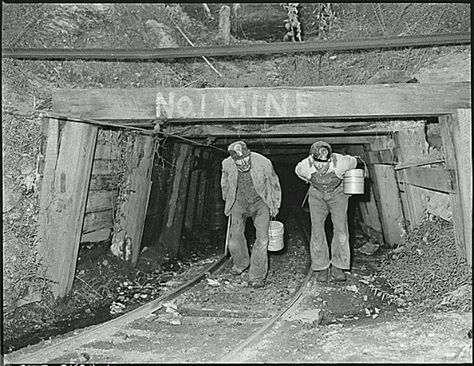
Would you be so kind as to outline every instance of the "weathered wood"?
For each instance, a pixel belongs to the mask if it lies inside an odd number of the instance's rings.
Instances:
[[[445,159],[445,164],[447,169],[456,169],[456,176],[459,183],[459,171],[457,171],[457,160],[454,136],[455,132],[453,131],[455,128],[452,115],[447,115],[439,117],[439,119],[442,142]],[[465,238],[463,211],[463,204],[461,198],[460,186],[457,184],[456,194],[451,194],[452,206],[453,211],[452,215],[456,245],[461,255],[466,256],[466,243],[470,240]],[[467,235],[471,236],[472,232]],[[468,218],[472,220],[472,217]]]
[[[112,208],[109,210],[103,210],[105,211],[87,213],[84,218],[84,221],[82,233],[85,234],[104,228],[113,228],[113,217],[114,217]]]
[[[472,267],[472,175],[472,109],[459,109],[455,115],[456,125],[454,137],[455,143],[455,147],[457,154],[457,172],[459,172],[458,182],[461,195],[463,216],[466,256],[468,262]]]
[[[412,167],[400,171],[398,175],[398,181],[421,187],[443,192],[452,193],[456,192],[456,184],[455,171],[441,168]]]
[[[160,250],[171,258],[175,258],[179,251],[184,218],[187,190],[191,164],[191,146],[186,144],[176,143],[174,150],[174,156],[175,168],[173,172],[173,177],[171,187],[172,190],[168,196],[165,211],[165,217],[159,241]]]
[[[100,160],[95,160],[93,161],[92,174],[95,175],[106,175],[115,174],[114,170],[116,170],[113,168],[117,166],[115,165],[114,165],[112,160],[98,159]]]
[[[303,145],[307,146],[309,152],[309,146],[317,140],[323,140],[331,144],[342,144],[347,145],[356,144],[370,144],[371,138],[367,136],[362,136],[356,135],[350,136],[346,135],[334,136],[321,136],[302,136],[290,139],[286,137],[259,137],[245,136],[245,140],[249,146],[254,145],[265,145],[271,142],[271,145],[276,145],[280,147],[295,147],[299,148]],[[225,150],[229,144],[229,139],[226,137],[216,137],[215,144],[217,146],[221,146]],[[378,135],[377,139],[389,139],[388,133],[383,135]]]
[[[227,46],[208,46],[192,48],[132,49],[112,49],[77,49],[53,48],[45,49],[37,48],[29,49],[15,48],[2,48],[2,57],[37,59],[68,59],[125,60],[176,59],[174,58],[199,57],[206,56],[213,57],[224,56],[222,57],[264,54],[303,52],[321,52],[349,50],[372,49],[383,48],[383,49],[420,46],[428,46],[452,44],[470,44],[470,32],[458,33],[387,37],[371,37],[367,39],[321,41],[305,42],[273,42],[266,44],[243,44]]]
[[[87,242],[92,242],[94,243],[107,240],[111,237],[112,228],[103,228],[92,232],[84,234],[82,234],[80,242],[82,243]]]
[[[259,137],[265,137],[265,139],[280,137],[306,137],[310,134],[318,135],[321,139],[327,136],[334,136],[347,137],[367,135],[379,135],[391,133],[396,131],[400,125],[397,120],[392,123],[385,122],[363,121],[341,121],[323,122],[315,120],[310,122],[293,121],[289,123],[272,123],[260,121],[246,122],[237,122],[233,124],[225,124],[217,123],[188,125],[190,124],[172,124],[167,127],[166,132],[170,134],[188,138],[198,138],[203,136],[210,137],[217,137],[236,138],[240,139],[244,134],[246,138]]]
[[[40,211],[38,222],[40,229],[38,233],[40,246],[46,243],[42,240],[41,236],[43,233],[43,228],[45,227],[46,211],[51,201],[51,195],[54,188],[54,181],[55,171],[58,153],[59,133],[59,123],[57,119],[49,119],[49,122],[47,132],[47,140],[45,149],[44,166],[43,174],[41,182]],[[43,247],[42,250],[46,250]]]
[[[195,219],[193,225],[193,236],[199,237],[202,232],[203,223],[205,218],[204,213],[206,189],[207,185],[207,178],[206,180],[207,175],[206,170],[199,170],[198,181],[197,183],[198,187],[197,201],[195,209],[194,214]]]
[[[397,163],[398,159],[398,153],[397,149],[383,149],[385,150],[368,151],[367,156],[370,163],[375,164],[384,164],[393,165]]]
[[[422,155],[424,156],[417,157],[411,161],[405,161],[397,164],[394,168],[396,170],[404,169],[409,167],[413,167],[427,165],[444,162],[444,158],[441,153],[436,150],[435,150],[426,155]]]
[[[98,143],[96,147],[95,156],[94,154],[94,159],[102,159],[113,160],[120,159],[120,149],[115,146],[109,143]]]
[[[222,39],[224,45],[228,45],[230,42],[230,7],[226,5],[222,5],[220,9],[219,18],[219,38]]]
[[[102,211],[110,209],[113,209],[113,192],[109,191],[89,191],[86,207],[86,214],[88,213]]]
[[[55,297],[64,297],[71,290],[74,278],[78,252],[84,219],[85,209],[94,151],[97,137],[97,127],[74,123],[66,123],[62,131],[61,141],[51,185],[45,186],[42,195],[46,196],[43,200],[48,202],[44,210],[44,220],[40,228],[42,244],[38,247],[46,266],[47,277],[52,281],[52,292]]]
[[[379,211],[376,203],[373,184],[371,184],[370,179],[366,179],[365,192],[362,198],[358,195],[352,197],[353,200],[357,198],[359,205],[359,209],[361,213],[365,227],[363,227],[364,232],[371,236],[374,236],[380,244],[384,243]],[[354,156],[360,156],[364,161],[368,161],[363,145],[356,145],[347,147],[347,153]]]
[[[285,119],[318,117],[325,118],[337,118],[349,116],[360,118],[402,116],[408,117],[421,116],[435,116],[461,108],[471,108],[471,82],[458,82],[460,83],[364,85],[303,87],[245,88],[151,88],[129,89],[58,89],[53,92],[53,112],[99,120],[146,120],[163,118],[169,121],[218,120],[229,120],[233,122],[238,119],[275,118]]]
[[[194,169],[196,166],[200,156],[200,149],[194,149],[193,154],[191,166],[191,175],[189,181],[188,192],[188,196],[185,215],[184,226],[185,230],[189,233],[192,233],[193,224],[195,217],[194,218],[195,209],[197,202],[198,184],[197,186],[199,171]]]
[[[371,225],[369,225],[364,221],[359,223],[362,230],[365,234],[372,238],[373,238],[380,244],[384,243],[383,233],[382,233],[381,229],[379,230],[374,229]]]
[[[89,190],[92,191],[99,191],[104,190],[111,191],[117,188],[117,178],[115,175],[109,174],[111,175],[92,175]]]
[[[399,161],[402,163],[408,161],[412,161],[428,154],[428,148],[429,146],[426,140],[425,130],[425,126],[418,126],[399,130],[395,135],[396,140],[399,148]],[[405,183],[403,195],[406,195],[407,206],[402,207],[407,210],[404,214],[406,219],[408,219],[412,228],[417,227],[421,221],[426,208],[427,203],[430,192],[429,190]],[[403,181],[402,177],[403,171],[400,169],[397,173],[397,177],[399,181]]]
[[[137,262],[141,247],[142,237],[151,185],[151,176],[153,161],[154,142],[151,136],[136,135],[133,144],[133,149],[129,160],[133,163],[127,177],[128,186],[121,188],[126,191],[121,194],[127,194],[127,199],[121,202],[118,208],[118,214],[114,223],[114,231],[111,248],[112,252],[135,265]]]
[[[463,223],[465,246],[465,252],[468,263],[472,266],[472,172],[472,109],[459,109],[453,116],[453,138],[456,155],[458,187],[461,200],[461,208],[463,219]]]
[[[401,226],[403,219],[403,215],[398,192],[397,182],[395,178],[395,174],[392,166],[379,164],[373,164],[373,170],[376,178],[377,186],[379,192],[381,212],[381,220],[385,242],[391,247],[393,247],[401,242],[402,234]]]

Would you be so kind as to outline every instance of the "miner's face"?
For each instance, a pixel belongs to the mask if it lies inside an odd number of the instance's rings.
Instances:
[[[324,174],[328,171],[329,167],[329,161],[327,162],[323,162],[316,161],[315,160],[314,165],[319,174]]]
[[[250,156],[247,156],[246,158],[234,160],[235,163],[239,171],[244,172],[245,172],[249,171],[251,167],[251,163]]]

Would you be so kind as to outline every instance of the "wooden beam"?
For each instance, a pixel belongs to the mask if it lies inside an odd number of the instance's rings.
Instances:
[[[468,262],[472,267],[472,109],[462,109],[457,111],[453,116],[453,134],[454,146],[456,154],[456,168],[458,182],[463,223],[466,257]]]
[[[459,171],[458,171],[456,151],[454,134],[455,124],[454,119],[452,115],[446,115],[439,118],[441,136],[445,160],[446,169],[456,169],[458,182],[459,180]],[[457,185],[456,194],[451,194],[454,232],[456,245],[461,255],[466,257],[466,243],[470,240],[465,238],[464,220],[463,209],[463,204],[459,185]],[[472,237],[472,231],[466,234]],[[466,138],[470,138],[472,135],[466,136]],[[467,219],[472,220],[472,216]]]
[[[367,166],[372,166],[372,171],[374,175],[374,180],[377,187],[380,204],[381,221],[383,229],[383,233],[385,241],[390,247],[393,247],[400,243],[402,238],[402,233],[401,226],[403,219],[402,209],[398,192],[398,188],[393,167],[389,165],[374,164]]]
[[[312,52],[345,51],[349,50],[384,49],[407,47],[455,44],[470,44],[470,32],[461,33],[389,37],[375,37],[367,39],[320,41],[290,43],[286,42],[278,42],[266,44],[249,44],[226,46],[214,46],[187,48],[133,49],[122,50],[118,49],[62,49],[56,48],[42,49],[2,48],[2,57],[25,59],[76,59],[99,60],[134,60],[169,59],[206,56],[213,57],[221,57],[263,54]]]
[[[297,147],[303,145],[308,146],[308,150],[310,145],[320,139],[332,144],[345,144],[343,145],[352,144],[367,144],[370,140],[365,136],[326,136],[314,135],[316,136],[294,137],[290,139],[287,137],[259,137],[245,136],[241,137],[246,141],[249,146],[255,145],[256,146],[262,145],[269,146],[269,145],[281,147],[285,146],[292,147]],[[227,147],[230,143],[234,141],[234,138],[221,138],[217,137],[214,145]],[[378,136],[378,138],[382,139],[388,136]]]
[[[170,134],[188,138],[211,137],[239,138],[241,135],[247,138],[254,137],[269,138],[286,136],[291,138],[306,137],[313,135],[324,137],[325,136],[354,136],[377,135],[392,133],[398,129],[398,121],[394,122],[393,126],[388,123],[382,123],[367,121],[324,122],[313,121],[309,122],[293,121],[287,121],[287,123],[272,123],[266,122],[222,124],[171,124],[163,131]]]
[[[184,219],[187,194],[187,189],[189,181],[191,169],[191,153],[192,147],[187,144],[176,143],[174,147],[174,157],[175,167],[172,173],[172,178],[165,208],[164,207],[165,215],[159,240],[159,250],[171,258],[175,258],[178,253],[181,240]]]
[[[93,212],[85,214],[83,227],[82,232],[83,235],[98,230],[102,228],[113,228],[114,216],[113,209],[106,210],[97,212]]]
[[[455,171],[440,168],[416,167],[412,167],[399,171],[398,180],[403,183],[406,183],[420,187],[431,189],[442,192],[452,193],[456,192],[456,184]]]
[[[428,143],[426,142],[425,127],[421,125],[414,128],[400,129],[395,135],[399,149],[399,161],[402,163],[416,159],[428,155]],[[405,203],[403,207],[404,209],[405,218],[409,220],[412,228],[418,227],[421,221],[426,208],[430,192],[424,188],[405,183],[401,194]],[[402,177],[402,170],[396,171],[399,182],[403,182]]]
[[[151,185],[151,175],[153,163],[153,158],[154,142],[151,136],[136,135],[133,144],[133,149],[129,157],[131,169],[124,174],[128,174],[126,181],[129,185],[120,187],[121,193],[125,198],[120,204],[117,210],[116,219],[114,223],[114,233],[112,239],[111,249],[114,254],[129,262],[134,266],[137,262],[140,251],[144,225]]]
[[[97,127],[78,123],[66,123],[63,128],[54,171],[47,172],[53,176],[46,180],[47,184],[43,185],[41,193],[41,201],[44,205],[41,211],[44,216],[40,230],[41,243],[38,249],[45,263],[48,278],[52,281],[52,292],[55,297],[63,297],[70,292],[74,279],[78,253],[84,219],[87,196],[91,172],[94,151],[98,131]]]
[[[441,153],[436,150],[435,150],[427,155],[417,157],[410,161],[405,161],[397,164],[394,168],[396,170],[404,169],[409,167],[413,167],[427,165],[444,162],[445,160]]]
[[[233,125],[236,120],[255,120],[260,118],[286,120],[316,118],[358,118],[425,117],[449,113],[460,108],[471,108],[471,82],[458,82],[456,83],[424,84],[391,84],[303,87],[243,88],[148,88],[126,89],[56,89],[53,93],[53,111],[60,114],[98,120],[164,120],[170,123],[177,121],[190,123],[194,121],[231,121]]]

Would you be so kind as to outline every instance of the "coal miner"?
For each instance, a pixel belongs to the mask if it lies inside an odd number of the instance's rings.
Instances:
[[[278,177],[270,160],[259,153],[251,152],[244,141],[236,141],[229,145],[228,150],[230,156],[222,161],[222,171],[221,182],[222,196],[225,201],[225,207],[224,212],[226,216],[230,216],[230,224],[228,245],[233,264],[230,273],[235,276],[239,275],[248,268],[250,285],[256,288],[263,287],[268,268],[268,256],[267,249],[269,241],[269,228],[270,218],[277,216],[281,202],[281,189]],[[249,255],[245,234],[246,218],[252,218],[256,233],[256,238]]]
[[[344,270],[350,270],[350,252],[347,216],[348,202],[350,195],[344,193],[342,181],[346,171],[356,168],[357,164],[356,158],[352,156],[333,153],[330,145],[323,141],[317,141],[311,145],[309,156],[298,163],[295,168],[296,175],[310,185],[308,192],[308,199],[312,227],[310,245],[311,264],[313,271],[316,271],[316,281],[327,282],[330,266],[332,278],[336,281],[346,281]],[[325,230],[325,223],[328,213],[330,213],[333,226],[333,237],[329,251]]]

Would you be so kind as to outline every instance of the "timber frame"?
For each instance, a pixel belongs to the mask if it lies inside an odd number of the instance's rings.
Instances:
[[[371,174],[375,180],[389,173],[391,180],[375,184],[373,194],[376,199],[385,239],[391,244],[401,235],[393,229],[399,217],[382,216],[384,211],[394,213],[394,207],[384,207],[383,203],[386,196],[381,189],[383,185],[396,187],[404,184],[405,196],[397,200],[398,212],[409,212],[407,205],[416,195],[416,187],[406,183],[416,179],[419,186],[423,186],[423,167],[416,166],[395,171],[394,166],[407,162],[390,137],[397,135],[401,144],[412,148],[411,136],[403,135],[407,130],[420,131],[423,119],[436,118],[440,124],[447,170],[430,171],[430,182],[444,176],[443,184],[434,188],[449,193],[452,201],[456,241],[471,265],[472,223],[471,101],[471,82],[436,84],[391,84],[309,87],[243,88],[202,88],[84,89],[54,90],[53,95],[53,112],[63,116],[138,126],[163,133],[225,145],[230,139],[243,138],[255,144],[263,138],[278,148],[301,145],[309,146],[316,137],[323,137],[332,143],[362,145],[368,147],[362,151],[371,163]],[[46,219],[40,229],[44,241],[41,246],[43,256],[49,259],[51,280],[59,282],[54,294],[61,297],[68,293],[72,286],[78,250],[97,131],[97,126],[76,123],[68,124],[82,126],[80,130],[63,130],[61,148],[63,152],[57,150],[58,142],[49,136],[46,164],[54,168],[45,176],[41,200]],[[144,194],[132,202],[137,207],[147,206],[148,194]],[[132,257],[136,261],[140,243],[135,243]],[[58,128],[54,119],[50,119],[50,132]],[[134,229],[142,233],[145,219]],[[147,170],[144,178],[149,182],[151,171]],[[55,167],[55,160],[64,162]],[[76,134],[74,138],[64,133]],[[415,154],[422,150],[412,149]],[[67,153],[67,149],[78,154]]]

